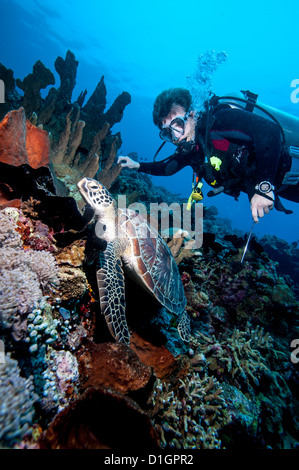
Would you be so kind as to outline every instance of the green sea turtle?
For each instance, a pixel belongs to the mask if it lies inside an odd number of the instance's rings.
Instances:
[[[128,274],[172,313],[181,315],[178,328],[181,338],[185,341],[189,341],[190,331],[190,319],[185,310],[186,299],[179,271],[169,248],[161,236],[139,213],[129,209],[117,209],[116,202],[106,188],[97,181],[90,178],[84,178],[78,182],[79,191],[83,197],[94,209],[97,222],[95,229],[96,236],[108,243],[101,256],[101,266],[97,273],[97,279],[101,308],[112,336],[118,341],[130,345],[130,335],[125,314],[125,281],[122,266]]]

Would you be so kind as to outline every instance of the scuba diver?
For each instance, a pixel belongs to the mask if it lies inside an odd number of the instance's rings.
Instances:
[[[190,203],[203,198],[202,190],[202,178],[212,187],[207,196],[214,196],[222,192],[237,199],[242,191],[248,194],[252,216],[255,223],[273,208],[288,213],[293,213],[283,207],[279,196],[292,201],[299,202],[299,174],[298,170],[299,162],[299,126],[297,134],[297,147],[287,145],[284,129],[276,118],[256,103],[257,96],[249,91],[243,92],[245,99],[226,97],[221,98],[214,96],[206,102],[202,112],[197,112],[192,106],[192,97],[189,91],[183,88],[171,88],[160,93],[154,102],[153,115],[154,124],[160,129],[160,137],[164,142],[157,151],[153,162],[137,162],[126,156],[120,156],[117,163],[125,167],[156,176],[168,176],[176,173],[186,166],[191,166],[193,170],[193,190],[189,199]],[[155,162],[157,154],[166,142],[172,142],[177,148],[174,154],[163,160]],[[260,108],[266,115],[257,114],[252,111],[255,107]]]

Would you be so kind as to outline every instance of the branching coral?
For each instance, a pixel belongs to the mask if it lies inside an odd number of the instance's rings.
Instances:
[[[269,370],[266,364],[265,354],[271,347],[273,340],[268,333],[264,333],[263,328],[259,327],[251,330],[249,322],[245,328],[245,332],[235,328],[231,336],[227,336],[217,339],[213,336],[212,338],[208,337],[201,332],[197,332],[197,337],[201,339],[200,350],[206,357],[210,369],[216,371],[219,375],[223,375],[224,371],[228,372],[232,379],[240,380],[248,384],[252,383],[259,386],[259,379],[264,372]]]
[[[31,378],[27,379],[21,377],[18,363],[7,354],[5,358],[4,364],[0,364],[0,445],[5,446],[12,446],[16,443],[21,440],[23,436],[27,433],[32,423],[34,415],[34,404],[37,398],[33,391],[33,387]]]
[[[180,379],[179,384],[174,388],[158,379],[152,396],[150,402],[152,408],[149,413],[160,435],[161,443],[162,447],[171,447],[180,449],[185,448],[221,448],[221,442],[218,437],[218,430],[229,422],[229,417],[226,412],[226,405],[224,400],[221,395],[222,389],[216,379],[207,376],[201,377],[194,372],[185,376],[184,380]]]

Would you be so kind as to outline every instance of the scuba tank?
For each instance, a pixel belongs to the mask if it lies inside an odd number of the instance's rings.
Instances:
[[[218,98],[218,104],[225,104],[251,111],[256,114],[274,121],[281,127],[284,137],[284,141],[287,146],[295,146],[299,148],[299,118],[296,117],[290,114],[267,105],[257,102],[258,95],[248,91],[241,91],[244,97],[239,93],[229,93],[229,94]]]
[[[292,165],[290,171],[285,176],[282,182],[282,185],[296,185],[299,181],[299,118],[285,112],[264,104],[257,102],[258,95],[251,92],[249,90],[245,91],[241,90],[243,96],[239,93],[229,93],[228,95],[220,97],[215,97],[216,105],[214,109],[222,105],[227,105],[247,110],[277,123],[280,128],[282,136],[282,141],[288,153],[292,158]]]

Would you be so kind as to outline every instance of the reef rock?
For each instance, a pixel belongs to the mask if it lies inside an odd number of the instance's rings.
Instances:
[[[137,355],[129,348],[123,344],[119,343],[107,343],[97,344],[90,342],[85,347],[83,353],[80,358],[80,375],[85,378],[84,388],[104,386],[125,394],[131,391],[135,391],[145,387],[148,383],[152,375],[151,368],[146,366],[140,362]]]
[[[159,449],[157,433],[154,429],[148,416],[134,401],[117,392],[104,388],[89,388],[84,394],[57,415],[47,430],[40,439],[40,447],[50,449],[122,449],[126,452],[130,449],[150,449],[155,450]]]
[[[156,376],[160,379],[166,380],[172,378],[177,377],[189,370],[190,366],[189,360],[185,357],[181,357],[175,358],[171,352],[165,346],[157,346],[146,340],[140,337],[137,333],[132,333],[130,348],[137,354],[140,361],[147,366],[153,368]]]

